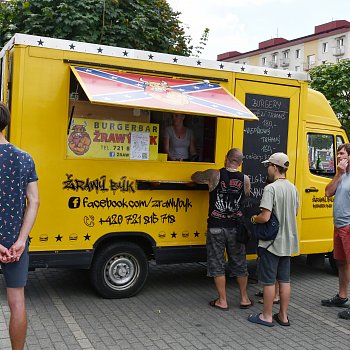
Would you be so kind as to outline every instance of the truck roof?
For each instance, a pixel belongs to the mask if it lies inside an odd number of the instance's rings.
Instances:
[[[171,64],[175,66],[185,66],[215,70],[241,73],[244,74],[253,74],[287,79],[292,80],[297,80],[308,81],[309,77],[307,73],[288,70],[283,70],[265,67],[238,64],[234,63],[203,59],[196,57],[190,57],[147,51],[103,45],[47,37],[16,33],[5,45],[0,52],[0,57],[2,57],[6,51],[15,45],[22,45],[60,50],[71,51],[93,54],[101,56],[107,56],[125,58],[136,60],[148,61]]]

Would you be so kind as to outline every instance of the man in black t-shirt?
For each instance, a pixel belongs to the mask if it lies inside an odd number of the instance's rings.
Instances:
[[[248,274],[245,247],[244,245],[236,241],[236,229],[237,217],[242,215],[241,209],[241,203],[245,196],[249,196],[250,190],[250,181],[248,177],[236,169],[241,166],[243,159],[243,154],[238,148],[234,148],[228,151],[225,160],[225,167],[219,170],[215,169],[210,169],[200,172],[194,173],[191,178],[195,183],[208,184],[209,190],[209,206],[207,240],[207,275],[214,278],[215,284],[219,297],[209,302],[211,306],[227,312],[229,308],[226,297],[226,284],[225,269],[226,265],[225,256],[225,248],[228,256],[228,270],[230,277],[236,277],[239,285],[241,298],[240,304],[240,308],[249,308],[252,304],[247,294],[247,288]]]

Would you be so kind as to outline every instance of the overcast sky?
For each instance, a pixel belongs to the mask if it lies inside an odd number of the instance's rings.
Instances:
[[[209,39],[201,57],[207,59],[216,59],[218,54],[231,51],[247,52],[258,48],[258,43],[278,36],[289,40],[308,35],[314,34],[314,26],[336,20],[350,20],[350,0],[345,0],[167,0],[174,11],[183,12],[180,16],[181,21],[189,27],[188,32],[192,37],[195,47],[199,42],[201,35],[206,27],[210,28]]]

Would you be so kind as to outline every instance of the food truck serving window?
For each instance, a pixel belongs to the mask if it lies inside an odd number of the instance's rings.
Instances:
[[[71,67],[70,92],[70,113],[69,120],[67,157],[103,158],[143,160],[166,160],[214,162],[216,127],[217,117],[249,119],[257,119],[254,115],[234,97],[229,94],[219,85],[204,81],[196,81],[167,78],[83,67]]]

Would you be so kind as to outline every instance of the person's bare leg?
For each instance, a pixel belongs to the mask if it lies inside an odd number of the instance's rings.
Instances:
[[[250,305],[251,303],[251,302],[247,293],[248,276],[244,276],[242,277],[237,277],[237,281],[239,286],[241,299],[241,305]]]
[[[280,300],[279,293],[279,284],[276,280],[275,289],[275,293],[274,302],[278,302]]]
[[[24,288],[7,288],[7,297],[10,310],[10,316],[9,331],[12,348],[12,350],[23,350],[25,342],[27,327],[27,322],[25,302],[24,295]]]
[[[346,262],[338,262],[338,266],[339,284],[339,297],[344,298],[348,298],[348,287],[350,279],[350,264]]]
[[[279,283],[280,297],[280,302],[279,319],[283,322],[288,322],[287,313],[290,300],[291,291],[291,287],[290,283]]]
[[[276,282],[275,287],[275,295],[273,301],[274,303],[278,303],[280,299],[279,296],[279,287],[278,282]],[[258,302],[261,304],[265,303],[264,302],[263,298],[262,300],[261,298]]]
[[[264,303],[262,315],[259,317],[263,320],[268,322],[272,322],[272,316],[273,302],[275,295],[275,284],[271,285],[265,286],[263,288],[263,299]]]
[[[225,275],[221,276],[214,277],[214,281],[219,297],[217,302],[216,300],[216,305],[225,308],[229,305],[227,303],[226,292],[226,279]]]

